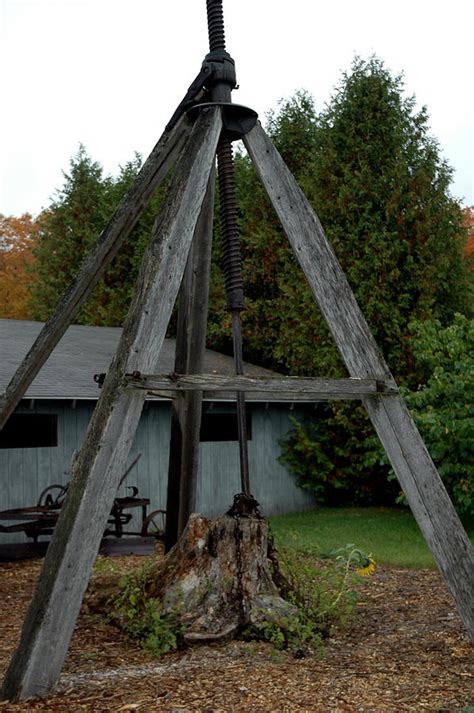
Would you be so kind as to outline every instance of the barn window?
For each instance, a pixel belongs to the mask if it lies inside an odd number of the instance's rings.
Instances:
[[[201,421],[200,442],[223,441],[238,441],[238,432],[237,415],[235,411],[227,413],[208,411],[203,411]],[[252,440],[252,424],[251,413],[248,409],[246,414],[247,432],[247,440]]]
[[[0,433],[0,448],[4,449],[25,448],[52,447],[57,446],[57,414],[25,414],[21,413],[12,415],[3,429]]]

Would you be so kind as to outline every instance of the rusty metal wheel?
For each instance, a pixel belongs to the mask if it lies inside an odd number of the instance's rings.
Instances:
[[[61,507],[67,492],[67,487],[59,484],[53,484],[44,489],[39,496],[37,504],[40,507],[48,507],[53,509]]]
[[[166,511],[159,508],[158,510],[152,511],[143,521],[141,532],[141,536],[154,536],[156,539],[163,540],[165,535],[166,523]]]

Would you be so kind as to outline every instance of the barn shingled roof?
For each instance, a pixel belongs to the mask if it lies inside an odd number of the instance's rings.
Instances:
[[[94,374],[106,372],[116,350],[121,334],[121,328],[71,325],[25,394],[25,398],[44,399],[97,399],[99,395],[98,387],[93,378]],[[43,324],[38,322],[13,320],[0,320],[0,393],[4,391],[14,373],[41,330]],[[206,350],[204,368],[204,372],[230,375],[234,373],[232,358],[211,350]],[[171,373],[174,369],[175,339],[165,339],[159,358],[156,373]],[[274,373],[245,362],[244,371],[248,376],[269,375]]]

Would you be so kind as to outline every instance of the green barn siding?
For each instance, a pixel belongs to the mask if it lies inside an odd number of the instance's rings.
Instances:
[[[253,416],[254,433],[258,434],[258,438],[254,440],[249,454],[250,458],[250,466],[252,470],[253,494],[260,503],[262,512],[269,515],[302,510],[314,507],[314,499],[309,493],[296,486],[295,479],[277,459],[280,452],[279,440],[288,432],[290,426],[288,406],[272,405],[267,410],[263,407],[255,410]],[[292,414],[297,415],[294,410]]]
[[[19,407],[18,412],[50,413],[58,415],[58,446],[49,448],[0,449],[0,469],[3,485],[0,497],[0,510],[35,505],[43,489],[52,484],[65,484],[69,479],[69,469],[73,452],[80,448],[95,402],[85,401],[37,401],[33,404],[26,402]],[[251,485],[252,492],[261,504],[262,513],[267,514],[307,509],[315,505],[311,495],[296,486],[293,478],[277,460],[279,452],[278,440],[289,430],[289,406],[269,404],[268,408],[263,405],[252,405],[252,440],[248,441]],[[129,464],[141,452],[141,458],[119,490],[119,496],[128,495],[127,486],[137,485],[141,496],[150,498],[150,510],[165,508],[166,497],[170,427],[170,407],[168,403],[147,402],[139,426],[129,458]],[[225,512],[232,503],[234,493],[240,492],[239,456],[237,442],[205,442],[200,444],[200,465],[197,492],[197,510],[208,516],[214,516]],[[1,533],[0,542],[20,541],[21,536]],[[127,529],[139,530],[139,510]],[[226,404],[215,404],[215,410],[224,412],[230,410]]]
[[[140,421],[128,461],[130,464],[141,453],[140,459],[128,476],[118,491],[118,496],[125,496],[131,493],[126,487],[134,486],[138,487],[140,496],[150,498],[150,504],[148,511],[166,508],[166,496],[168,465],[168,455],[170,431],[170,404],[147,402]],[[134,516],[127,528],[128,530],[139,531],[141,526],[141,511],[137,509],[129,512]]]
[[[280,450],[278,442],[287,432],[290,426],[288,406],[271,405],[267,408],[263,405],[251,406],[252,420],[252,439],[248,441],[250,479],[252,493],[259,502],[262,513],[266,515],[308,509],[315,506],[312,495],[296,487],[295,480],[277,460]],[[197,493],[197,509],[207,515],[215,516],[226,511],[232,503],[234,494],[241,492],[238,445],[236,442],[207,442],[200,445],[200,469]]]
[[[3,483],[7,485],[1,489],[0,510],[36,505],[40,495],[45,488],[53,484],[66,484],[70,478],[68,473],[73,452],[81,443],[95,402],[81,402],[75,409],[70,401],[46,401],[38,400],[33,403],[26,402],[17,409],[17,413],[56,414],[58,418],[57,447],[0,449],[0,469]],[[20,533],[11,535],[0,533],[0,542],[16,542],[24,539]]]
[[[220,442],[205,442],[200,444],[200,462],[197,492],[197,505],[196,509],[206,515],[213,517],[226,511],[232,504],[234,494],[241,492],[240,479],[238,443],[222,441]]]
[[[25,463],[26,459],[20,451],[13,450],[8,452],[8,464],[9,472],[7,496],[12,503],[11,507],[17,507],[16,503],[24,502],[25,493],[28,489],[27,479],[29,481],[29,472]]]

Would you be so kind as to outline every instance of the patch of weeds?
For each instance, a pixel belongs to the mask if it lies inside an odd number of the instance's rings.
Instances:
[[[310,652],[324,653],[323,638],[329,636],[335,626],[346,623],[357,601],[356,586],[361,577],[371,574],[376,567],[373,558],[351,544],[324,554],[317,548],[303,550],[296,541],[291,546],[281,547],[278,554],[270,537],[268,556],[271,563],[273,579],[283,598],[294,606],[294,613],[276,618],[263,611],[259,612],[258,622],[246,628],[242,633],[242,639],[268,642],[277,650],[288,649],[296,656],[303,656]]]
[[[323,635],[329,635],[334,626],[346,624],[358,599],[356,589],[361,577],[372,574],[375,564],[373,558],[351,544],[325,553],[313,548],[309,548],[303,551],[292,547],[279,548],[278,560],[286,583],[287,590],[284,594],[285,598],[295,604],[317,627]]]
[[[171,650],[176,649],[181,631],[181,626],[177,615],[162,616],[160,612],[160,603],[158,599],[146,597],[145,589],[150,576],[153,563],[148,561],[143,567],[136,571],[120,578],[118,585],[118,591],[108,601],[110,608],[108,619],[119,626],[127,637],[138,641],[152,656],[157,657]]]
[[[284,660],[279,650],[271,645],[267,647],[258,640],[257,641],[255,635],[244,642],[242,646],[241,652],[244,658],[248,660],[253,661],[258,658],[260,661],[263,656],[268,657],[269,661],[274,664],[281,664]]]
[[[257,642],[253,639],[249,639],[244,645],[243,652],[244,656],[252,659],[256,657],[259,652],[259,646]]]
[[[99,555],[96,560],[94,567],[94,574],[102,576],[117,575],[120,573],[120,566],[109,557]]]
[[[314,622],[309,618],[303,610],[299,608],[294,615],[281,618],[278,623],[274,621],[266,620],[248,627],[243,632],[241,637],[245,640],[259,640],[267,642],[278,651],[288,649],[295,655],[304,655],[315,650],[322,653],[322,639],[321,634]]]
[[[269,551],[269,558],[273,564],[273,576],[282,596],[295,606],[296,614],[278,622],[268,621],[249,628],[245,633],[245,637],[263,640],[270,643],[277,649],[290,649],[296,655],[304,655],[309,650],[323,652],[322,639],[330,635],[335,626],[346,624],[358,599],[356,588],[361,576],[370,575],[376,567],[373,558],[351,544],[326,553],[314,548],[302,549],[296,541],[291,546],[281,547],[277,553],[271,540]]]
[[[268,654],[268,658],[271,663],[275,665],[279,665],[283,664],[284,660],[284,659],[279,651],[273,647],[272,648],[271,646]]]

